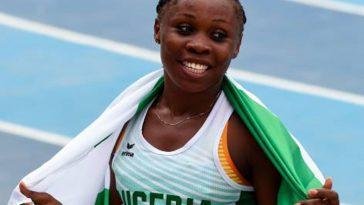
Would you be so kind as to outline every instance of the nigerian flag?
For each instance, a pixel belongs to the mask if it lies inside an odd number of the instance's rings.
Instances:
[[[108,164],[112,150],[118,135],[122,126],[137,113],[139,112],[162,91],[163,83],[163,71],[159,70],[149,74],[135,82],[119,95],[111,104],[95,121],[79,134],[50,160],[22,179],[29,189],[49,193],[65,205],[108,205],[110,172]],[[307,198],[306,194],[309,189],[321,187],[324,179],[320,171],[298,141],[292,136],[279,119],[270,111],[253,95],[247,91],[231,78],[226,76],[223,83],[223,90],[235,111],[246,125],[254,138],[281,175],[282,179],[279,191],[277,205],[291,205],[298,201]],[[18,205],[31,201],[20,193],[19,188],[15,187],[9,201],[8,205]],[[242,204],[253,204],[247,201]]]

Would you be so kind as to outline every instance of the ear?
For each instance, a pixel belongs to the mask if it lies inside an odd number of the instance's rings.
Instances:
[[[156,43],[159,44],[160,44],[160,22],[158,18],[155,19],[154,28],[154,38]]]

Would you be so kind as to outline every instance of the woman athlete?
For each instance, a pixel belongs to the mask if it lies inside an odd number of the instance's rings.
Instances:
[[[135,204],[139,201],[154,204],[191,204],[197,202],[201,204],[213,204],[225,200],[225,204],[236,203],[243,197],[241,193],[247,193],[247,198],[251,197],[255,204],[265,205],[276,204],[281,178],[279,173],[253,138],[247,128],[236,113],[232,110],[221,91],[223,79],[232,59],[238,55],[243,35],[244,26],[246,19],[242,5],[238,0],[160,0],[157,7],[157,16],[154,27],[154,39],[160,46],[160,51],[164,72],[164,83],[163,92],[139,116],[135,116],[123,129],[116,144],[110,161],[111,175],[110,204]],[[217,168],[207,163],[194,163],[183,161],[196,153],[210,153],[210,142],[225,136],[227,149],[240,181],[222,180],[221,173]],[[307,199],[296,203],[303,204],[326,204],[335,205],[339,204],[338,194],[332,190],[332,179],[327,179],[323,187],[319,189],[310,190]],[[56,199],[46,193],[35,192],[27,189],[24,184],[20,184],[20,189],[23,194],[31,199],[36,204],[61,204]],[[165,171],[165,178],[177,179],[165,182],[153,181],[152,177],[163,174],[162,167],[169,165],[173,171]],[[138,153],[142,154],[145,163],[134,166],[131,155]],[[136,178],[142,178],[146,179],[144,187],[132,180]],[[190,172],[199,178],[194,180],[188,179]],[[200,170],[200,166],[206,166],[207,171],[194,172],[194,170]],[[123,152],[124,146],[126,150],[136,150],[134,153]],[[189,189],[183,189],[184,182]],[[206,160],[213,158],[212,156],[206,156]],[[211,173],[211,178],[203,180]],[[162,168],[152,169],[158,165]],[[223,135],[218,130],[224,130]]]

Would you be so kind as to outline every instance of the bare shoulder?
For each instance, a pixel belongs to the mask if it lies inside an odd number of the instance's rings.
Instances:
[[[229,152],[233,160],[237,165],[249,163],[248,166],[251,166],[257,163],[269,161],[267,157],[252,135],[249,130],[245,124],[240,118],[237,113],[234,112],[229,119],[228,124],[228,146]],[[243,161],[243,160],[248,162],[244,163],[239,163]]]

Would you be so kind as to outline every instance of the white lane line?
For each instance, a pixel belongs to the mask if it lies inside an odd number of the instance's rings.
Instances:
[[[26,138],[46,143],[60,146],[64,146],[65,145],[69,142],[71,138],[65,136],[52,133],[36,129],[16,124],[8,122],[2,121],[0,119],[0,132],[6,133],[20,137]]]
[[[115,53],[129,56],[150,61],[160,63],[159,53],[157,52],[141,48],[131,45],[97,37],[76,32],[32,21],[13,16],[0,12],[0,24],[7,26],[50,37],[60,40],[93,47],[109,51]]]
[[[334,0],[284,0],[286,1],[298,3],[310,6],[323,8],[326,9],[334,11],[342,12],[350,14],[364,16],[364,6],[352,3]]]
[[[364,106],[364,96],[347,92],[331,89],[313,85],[303,83],[270,76],[236,69],[232,69],[227,72],[235,78],[243,81],[272,87],[283,90],[291,91],[326,98],[333,100],[344,102],[357,105]]]
[[[146,49],[127,44],[96,37],[67,30],[27,20],[1,13],[0,14],[0,24],[19,29],[51,37],[65,41],[89,46],[120,54],[129,56],[157,63],[160,63],[160,56],[159,52]],[[325,88],[318,86],[306,84],[300,82],[292,81],[270,76],[240,70],[232,68],[229,72],[237,79],[263,85],[296,92],[317,96],[354,104],[364,106],[364,96],[357,94]]]

